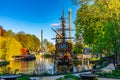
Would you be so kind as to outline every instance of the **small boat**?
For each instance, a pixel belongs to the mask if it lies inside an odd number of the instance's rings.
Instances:
[[[13,59],[16,60],[22,60],[29,61],[37,59],[36,58],[34,54],[29,54],[25,55],[13,56]]]
[[[15,60],[20,60],[25,57],[23,56],[17,55],[19,56],[13,56],[11,57]]]
[[[27,55],[23,58],[20,60],[32,61],[30,60],[35,60],[36,58],[34,54],[30,54],[28,55]]]
[[[22,48],[21,51],[21,55],[19,55],[13,56],[13,59],[16,60],[23,60],[28,61],[35,60],[36,59],[35,54],[30,54],[30,53],[29,49],[25,48]]]

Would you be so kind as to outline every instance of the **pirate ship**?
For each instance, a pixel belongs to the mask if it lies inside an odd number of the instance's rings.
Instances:
[[[74,39],[70,36],[69,37],[67,36],[68,32],[69,31],[69,35],[71,32],[70,31],[72,31],[71,28],[72,27],[67,27],[66,24],[66,18],[64,16],[64,11],[63,9],[62,16],[60,19],[61,21],[61,26],[59,28],[53,29],[52,27],[52,29],[56,34],[56,38],[52,38],[56,40],[55,48],[56,46],[55,55],[54,63],[55,67],[54,66],[56,73],[64,73],[71,72],[73,68],[73,64],[72,63],[74,54],[73,56],[72,52],[72,48],[71,39]],[[71,19],[70,17],[69,19]]]

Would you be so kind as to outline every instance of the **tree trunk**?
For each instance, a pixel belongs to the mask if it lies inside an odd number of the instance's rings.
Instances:
[[[118,56],[116,52],[114,55],[113,63],[116,71],[118,63],[118,61],[116,60],[118,60],[117,56]]]

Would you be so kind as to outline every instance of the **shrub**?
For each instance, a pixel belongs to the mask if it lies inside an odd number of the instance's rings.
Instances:
[[[78,60],[74,61],[73,62],[73,63],[75,66],[83,64],[82,63],[82,61],[76,61]]]
[[[19,74],[22,76],[16,80],[30,80],[29,76],[25,74],[21,74],[23,73]]]
[[[7,61],[0,61],[0,66],[8,65],[10,63]]]
[[[63,77],[66,79],[71,78],[75,80],[79,80],[79,77],[71,74],[68,74]]]
[[[9,66],[8,69],[7,67],[4,71],[0,71],[3,73],[0,74],[5,75],[13,75],[18,74],[16,73],[20,70],[19,69],[15,69],[13,72]]]
[[[21,77],[16,80],[30,80],[30,78],[28,77]]]
[[[61,77],[59,78],[55,80],[67,80],[65,78]]]

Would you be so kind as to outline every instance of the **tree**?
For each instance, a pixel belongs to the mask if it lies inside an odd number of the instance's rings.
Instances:
[[[5,60],[6,58],[5,54],[6,50],[6,42],[4,37],[0,37],[0,59],[1,59]]]
[[[6,49],[7,49],[5,53],[6,53],[6,56],[8,60],[12,59],[12,56],[19,55],[21,55],[21,51],[19,50],[23,47],[22,46],[16,39],[12,37],[8,37],[7,39],[6,37]]]
[[[0,37],[0,59],[7,60],[8,60],[12,58],[12,56],[19,55],[21,54],[20,50],[22,47],[22,46],[15,38],[11,37],[6,38],[4,37]]]
[[[21,55],[21,50],[20,52],[21,48],[26,48],[30,50],[31,51],[37,51],[37,50],[40,46],[40,40],[34,35],[28,34],[24,34],[26,33],[22,31],[17,33],[16,35],[13,31],[12,33],[12,30],[7,30],[6,32],[0,25],[0,59],[5,59],[3,60],[9,59],[7,60],[12,59],[12,56],[19,55]],[[4,30],[5,32],[3,36],[3,32],[1,35],[1,31],[2,33]]]
[[[32,35],[33,43],[34,48],[32,49],[36,51],[38,49],[40,49],[40,40],[34,35]]]
[[[7,30],[5,33],[4,37],[15,37],[15,33],[11,30]]]
[[[76,42],[74,46],[73,53],[76,54],[82,54],[83,52],[83,44],[82,46],[81,42]]]
[[[28,49],[32,51],[33,51],[37,50],[40,46],[40,41],[35,35],[27,34],[23,33],[25,32],[20,32],[16,34],[16,39],[21,43],[23,47]]]
[[[94,53],[98,53],[103,52],[104,49],[110,56],[110,53],[115,55],[115,63],[113,64],[118,64],[117,59],[119,58],[117,58],[119,51],[120,38],[118,34],[120,34],[120,28],[119,30],[120,24],[120,1],[118,0],[78,0],[81,1],[80,6],[80,7],[77,12],[77,17],[75,22],[76,28],[76,37],[78,38],[81,33],[83,35],[84,43],[85,44],[89,45],[93,49]],[[92,1],[94,3],[89,3]]]
[[[4,33],[7,31],[4,30],[2,26],[0,26],[0,36],[4,36]]]
[[[119,57],[120,53],[119,55],[120,50],[119,45],[120,47],[120,34],[119,36],[120,32],[120,21],[112,21],[108,22],[105,26],[106,26],[105,29],[105,33],[104,38],[106,46],[107,44],[106,49],[107,51],[112,54],[114,53],[114,66],[117,66],[119,63]]]
[[[53,43],[50,42],[46,39],[45,38],[43,42],[45,50],[48,51],[48,52],[53,54],[55,49],[55,45],[54,47]]]

